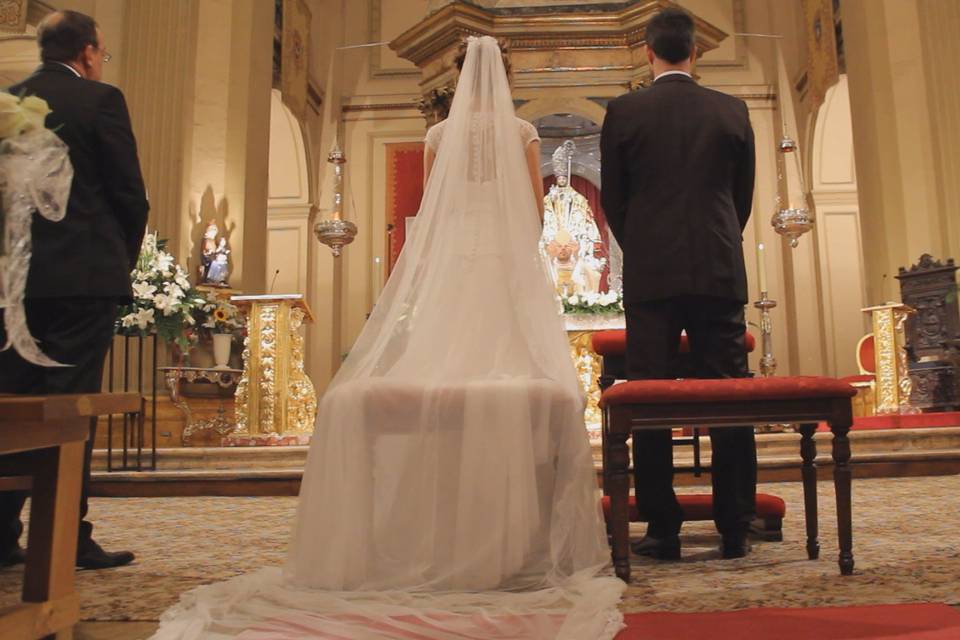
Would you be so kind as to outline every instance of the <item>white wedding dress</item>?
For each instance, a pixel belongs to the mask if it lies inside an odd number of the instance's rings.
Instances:
[[[601,575],[610,560],[590,449],[583,423],[583,401],[552,291],[537,251],[540,230],[523,147],[497,42],[486,37],[472,38],[413,233],[364,330],[322,400],[304,476],[293,536],[286,565],[194,590],[164,616],[156,638],[181,638],[492,639],[611,639],[623,625],[616,606],[624,587],[619,579]]]

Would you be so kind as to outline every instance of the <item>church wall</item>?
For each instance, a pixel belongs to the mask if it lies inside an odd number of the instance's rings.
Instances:
[[[960,10],[954,2],[907,0],[844,0],[843,9],[851,108],[856,115],[853,127],[865,261],[867,295],[871,303],[899,299],[899,287],[895,277],[898,268],[914,264],[922,253],[930,253],[940,258],[960,256],[958,237],[958,188],[955,184],[960,155],[960,102],[955,82],[951,81],[956,53],[955,35],[960,26]]]

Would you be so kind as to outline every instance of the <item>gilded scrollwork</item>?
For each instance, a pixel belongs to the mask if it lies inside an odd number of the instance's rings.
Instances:
[[[907,318],[915,312],[911,307],[899,304],[894,304],[866,309],[872,313],[872,318],[875,352],[876,381],[875,390],[876,414],[891,414],[908,413],[912,411],[909,402],[912,383],[909,376],[907,355],[904,337],[904,324]]]
[[[266,298],[254,299],[250,312],[249,333],[243,353],[244,373],[237,390],[237,441],[242,444],[274,443],[280,440],[301,442],[312,432],[317,408],[316,391],[304,368],[304,341],[299,332],[307,317],[303,309],[288,299]]]
[[[586,427],[592,439],[599,438],[602,418],[599,403],[601,393],[598,383],[601,370],[600,358],[592,349],[592,337],[593,331],[571,331],[568,335],[572,359],[574,363],[578,378],[586,395],[585,421]]]

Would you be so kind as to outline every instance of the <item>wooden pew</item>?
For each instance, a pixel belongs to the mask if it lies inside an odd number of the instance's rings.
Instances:
[[[138,413],[142,411],[142,398],[134,393],[46,396],[0,396],[0,472],[3,489],[32,487],[27,554],[21,604],[0,611],[0,638],[7,640],[34,640],[38,638],[70,639],[80,613],[79,598],[73,589],[84,451],[92,417],[111,414]],[[33,479],[28,483],[22,481],[23,475]]]

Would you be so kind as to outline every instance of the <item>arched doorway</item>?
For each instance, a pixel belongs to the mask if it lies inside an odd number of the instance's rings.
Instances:
[[[846,75],[841,75],[838,83],[829,89],[817,114],[811,136],[811,195],[817,216],[816,235],[823,308],[823,320],[828,372],[833,375],[850,375],[858,372],[855,354],[856,344],[865,331],[865,316],[860,310],[866,306],[863,255],[850,105]]]

